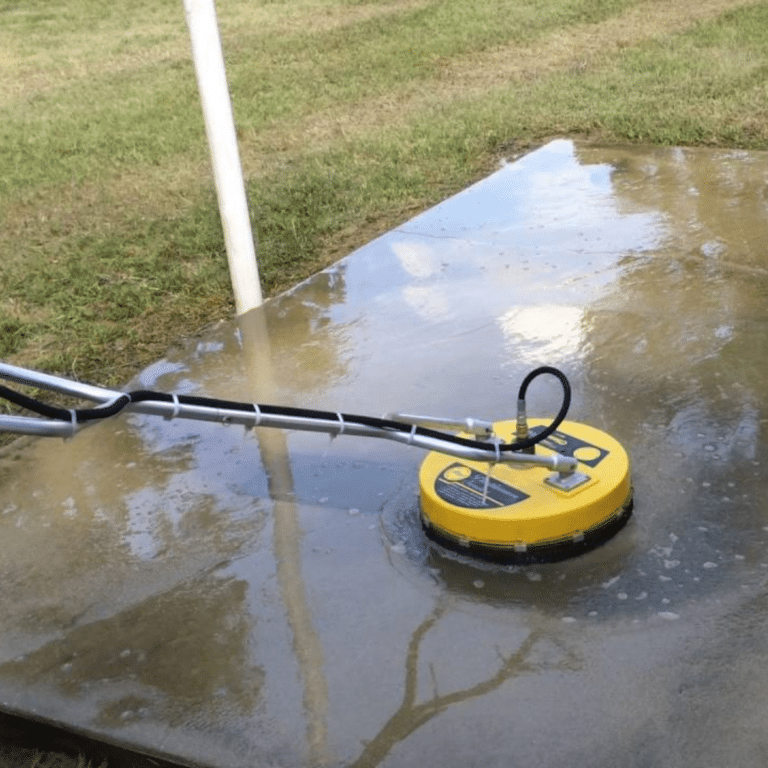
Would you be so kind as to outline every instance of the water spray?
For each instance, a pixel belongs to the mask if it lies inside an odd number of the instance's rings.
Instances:
[[[607,541],[629,520],[633,497],[628,454],[614,438],[595,428],[565,419],[571,400],[570,384],[563,373],[552,367],[539,367],[525,377],[518,394],[516,419],[493,422],[470,418],[452,419],[398,413],[377,417],[141,390],[125,393],[0,363],[0,378],[23,385],[49,390],[98,403],[92,408],[67,409],[51,405],[0,384],[0,397],[37,416],[0,415],[0,432],[69,438],[90,423],[127,412],[157,415],[169,420],[180,418],[241,425],[247,429],[265,427],[328,433],[332,437],[351,435],[386,439],[429,451],[419,470],[421,523],[428,536],[441,545],[475,557],[509,563],[525,563],[557,560],[579,554]],[[562,407],[553,421],[527,418],[526,393],[531,382],[543,373],[557,377],[563,389]]]

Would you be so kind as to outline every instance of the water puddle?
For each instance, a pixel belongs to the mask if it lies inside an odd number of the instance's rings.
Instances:
[[[0,703],[9,711],[28,713],[183,762],[228,766],[426,766],[537,764],[752,766],[762,761],[764,736],[759,714],[766,701],[768,522],[763,501],[768,453],[765,366],[768,351],[767,154],[733,151],[585,147],[556,140],[402,226],[237,323],[223,323],[145,370],[132,387],[376,415],[397,411],[489,419],[511,418],[519,382],[534,365],[554,365],[566,371],[575,390],[570,416],[614,435],[632,454],[636,506],[631,522],[605,546],[577,559],[537,566],[492,566],[445,552],[424,537],[417,516],[419,450],[379,440],[237,427],[132,415],[94,426],[69,441],[40,440],[0,465],[4,633],[0,642]],[[528,394],[531,415],[553,416],[559,406],[558,385],[541,379]]]

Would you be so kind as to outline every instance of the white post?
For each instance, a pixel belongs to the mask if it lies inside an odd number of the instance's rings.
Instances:
[[[262,297],[253,236],[251,229],[244,184],[217,20],[214,0],[184,0],[187,23],[190,32],[192,52],[204,116],[215,181],[236,308],[238,316],[262,304]]]

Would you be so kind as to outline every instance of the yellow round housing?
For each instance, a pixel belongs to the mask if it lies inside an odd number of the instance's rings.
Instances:
[[[626,523],[632,511],[632,489],[628,454],[616,440],[600,430],[580,423],[564,421],[558,430],[535,447],[537,455],[558,453],[576,458],[579,463],[576,477],[564,487],[557,481],[558,475],[547,467],[514,463],[488,463],[459,459],[435,452],[429,453],[422,464],[419,475],[422,524],[430,537],[449,548],[471,555],[502,562],[523,563],[553,561],[577,555],[606,541]],[[495,433],[507,444],[515,441],[516,421],[504,421],[494,424]],[[542,431],[548,422],[531,418],[528,423],[532,435]]]

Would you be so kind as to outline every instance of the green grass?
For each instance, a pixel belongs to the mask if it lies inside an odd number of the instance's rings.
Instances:
[[[380,232],[478,178],[505,150],[533,145],[555,135],[576,135],[601,141],[767,148],[768,7],[762,3],[727,4],[671,33],[631,32],[619,48],[609,46],[611,25],[655,5],[632,0],[485,0],[402,0],[393,3],[316,0],[258,2],[220,0],[219,11],[266,294],[283,289]],[[0,281],[0,356],[18,363],[112,383],[125,379],[177,339],[232,310],[222,235],[212,192],[203,128],[181,4],[169,0],[30,2],[0,7],[0,46],[7,50],[0,106]],[[521,61],[510,69],[505,56],[523,52]],[[606,45],[586,45],[604,33]],[[583,32],[574,44],[561,36]]]
[[[572,0],[563,3],[510,5],[439,1],[391,16],[370,19],[353,26],[316,33],[304,32],[281,36],[246,28],[227,40],[231,84],[237,100],[239,122],[256,131],[286,119],[389,92],[403,83],[431,79],[444,60],[509,42],[529,42],[555,27],[581,22],[597,22],[614,12],[636,4],[638,0]],[[109,175],[125,164],[158,162],[185,152],[196,142],[201,126],[193,73],[176,58],[160,63],[152,63],[70,83],[67,87],[10,102],[3,109],[3,131],[0,143],[0,193],[45,183],[56,184]],[[17,23],[16,35],[30,33],[43,45],[62,49],[64,32],[53,26],[54,13],[25,13]],[[113,46],[113,53],[145,45],[148,35],[138,35]],[[109,7],[94,3],[97,14],[96,29],[103,29]],[[66,13],[64,29],[77,22],[77,14]],[[62,53],[54,60],[68,67]],[[253,51],[258,51],[259,64],[256,68]],[[128,24],[124,17],[115,23]]]

